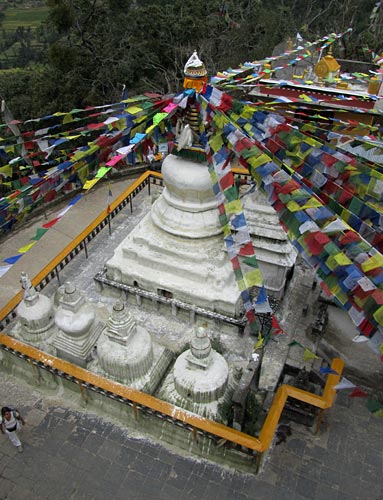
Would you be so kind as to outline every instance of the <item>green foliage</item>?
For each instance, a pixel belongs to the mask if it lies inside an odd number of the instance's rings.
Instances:
[[[227,401],[229,402],[223,402],[218,404],[218,410],[220,417],[221,415],[222,420],[227,426],[232,427],[234,415],[233,408],[231,401]]]
[[[250,435],[255,436],[258,434],[261,426],[260,420],[263,415],[263,409],[256,396],[254,392],[250,391],[247,396],[246,401],[246,406],[244,424],[244,432]]]
[[[226,0],[226,14],[222,15],[222,0],[130,0],[47,0],[47,6],[38,0],[21,0],[17,4],[8,2],[6,9],[0,6],[0,12],[5,16],[1,28],[12,21],[14,30],[0,32],[0,69],[18,66],[28,68],[28,73],[21,80],[28,85],[25,95],[17,97],[19,84],[11,78],[0,78],[0,90],[16,102],[20,99],[25,102],[11,109],[17,118],[24,119],[38,115],[47,110],[51,112],[89,105],[103,104],[120,98],[122,87],[125,83],[131,95],[145,91],[174,92],[180,89],[183,78],[183,66],[193,50],[197,49],[210,75],[243,62],[261,59],[271,54],[275,46],[298,32],[310,41],[333,31],[340,32],[353,25],[354,33],[335,48],[335,57],[366,59],[371,57],[365,47],[380,52],[383,26],[383,6],[379,9],[374,17],[370,18],[376,0],[330,0],[325,3],[321,0]],[[41,72],[46,76],[42,89],[30,88],[40,82]],[[24,14],[27,10],[31,31],[27,31]],[[27,115],[18,114],[27,108]]]

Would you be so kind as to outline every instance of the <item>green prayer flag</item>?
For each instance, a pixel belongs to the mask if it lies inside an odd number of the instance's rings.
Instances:
[[[297,341],[294,340],[288,344],[288,346],[292,346],[297,345],[302,348],[305,349],[305,348],[302,344]]]
[[[223,192],[227,202],[231,202],[237,199],[238,199],[238,192],[236,186],[231,186],[231,187],[224,190]]]
[[[106,173],[112,168],[110,167],[103,167],[99,168],[95,176],[96,180],[97,179],[101,178],[106,175]]]
[[[374,413],[382,409],[383,408],[381,404],[376,400],[371,398],[369,398],[366,403],[366,406],[369,411],[373,413]]]
[[[47,228],[37,228],[36,233],[36,235],[30,239],[33,240],[38,241],[48,230]]]

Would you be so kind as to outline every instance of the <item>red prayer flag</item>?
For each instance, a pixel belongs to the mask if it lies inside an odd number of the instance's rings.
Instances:
[[[220,184],[222,190],[224,190],[234,185],[234,176],[232,171],[231,171],[229,172],[219,180],[219,184]]]
[[[367,396],[369,395],[360,389],[361,388],[355,387],[352,392],[347,396],[352,397],[369,397]]]
[[[57,223],[60,218],[61,217],[58,217],[48,222],[43,225],[44,228],[49,228],[53,226],[53,225]]]
[[[238,252],[238,255],[243,256],[249,256],[254,255],[254,249],[251,241],[249,242],[243,246],[242,246]]]
[[[274,315],[272,315],[272,329],[274,329],[273,334],[276,335],[280,334],[284,334],[286,333],[281,327]]]

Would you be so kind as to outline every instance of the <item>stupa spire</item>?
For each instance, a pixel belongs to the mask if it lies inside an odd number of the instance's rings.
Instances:
[[[196,49],[186,63],[184,67],[184,74],[185,76],[183,85],[185,89],[194,89],[199,93],[207,82],[207,72],[204,63],[200,59],[198,55]]]

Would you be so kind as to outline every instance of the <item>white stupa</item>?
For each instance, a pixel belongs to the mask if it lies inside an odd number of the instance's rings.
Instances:
[[[141,389],[145,384],[149,375],[153,362],[153,350],[151,337],[144,327],[138,326],[122,302],[117,302],[113,307],[113,311],[107,322],[106,327],[101,336],[97,344],[97,356],[100,366],[107,375],[122,383],[127,384],[134,388]]]
[[[226,360],[211,347],[211,343],[205,328],[197,327],[189,348],[178,357],[173,368],[162,385],[159,395],[161,399],[210,419],[222,421],[218,404],[230,402],[234,384]]]
[[[297,251],[289,240],[287,235],[280,224],[278,216],[275,210],[268,202],[265,197],[259,190],[255,191],[245,196],[242,200],[244,210],[249,231],[267,292],[276,299],[282,299],[284,292],[285,283],[289,272],[294,266],[297,255]]]
[[[15,328],[12,333],[17,337],[47,352],[55,354],[55,352],[51,345],[51,343],[57,331],[54,320],[54,310],[52,301],[44,295],[37,292],[32,284],[28,275],[24,271],[21,275],[21,282],[23,290],[23,298],[16,310],[18,320]]]
[[[170,155],[163,161],[162,170],[165,188],[162,195],[154,203],[150,212],[116,249],[114,255],[106,264],[108,279],[134,286],[210,310],[231,316],[242,317],[240,292],[236,283],[231,263],[225,250],[218,214],[217,206],[207,165]]]
[[[83,296],[72,283],[67,282],[60,298],[58,307],[55,316],[55,322],[59,331],[54,341],[58,356],[68,361],[72,362],[81,366],[86,367],[91,358],[91,352],[100,335],[105,324],[97,320],[95,312],[91,304],[88,303]]]

